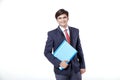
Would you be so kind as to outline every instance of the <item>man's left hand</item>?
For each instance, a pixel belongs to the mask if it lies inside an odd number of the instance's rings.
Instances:
[[[86,72],[86,69],[80,69],[80,73],[82,74]]]

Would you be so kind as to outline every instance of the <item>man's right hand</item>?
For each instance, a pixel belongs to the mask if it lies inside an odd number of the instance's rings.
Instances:
[[[68,62],[66,59],[64,62],[63,60],[60,64],[60,67],[65,68],[69,67],[68,66],[67,62]]]

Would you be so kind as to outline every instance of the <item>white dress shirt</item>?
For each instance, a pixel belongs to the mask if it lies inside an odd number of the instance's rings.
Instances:
[[[64,28],[60,26],[59,26],[63,33],[66,38],[65,32],[65,28]],[[66,27],[68,35],[70,36],[70,32],[68,26]]]

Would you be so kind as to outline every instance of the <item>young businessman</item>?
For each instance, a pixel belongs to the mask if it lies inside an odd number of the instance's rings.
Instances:
[[[57,28],[53,30],[48,32],[48,37],[46,42],[45,51],[44,49],[44,54],[50,62],[54,65],[54,69],[56,80],[82,80],[81,73],[82,75],[85,71],[85,64],[84,57],[80,41],[79,34],[79,30],[75,28],[68,26],[69,15],[68,11],[67,11],[63,9],[60,9],[56,12],[55,17],[58,23],[59,24]],[[61,61],[55,57],[53,56],[52,51],[54,52],[62,42],[64,40],[65,40],[78,51],[76,55],[73,58],[67,65],[66,61],[67,63],[66,59],[65,61]],[[61,70],[58,68],[61,67],[65,69]]]

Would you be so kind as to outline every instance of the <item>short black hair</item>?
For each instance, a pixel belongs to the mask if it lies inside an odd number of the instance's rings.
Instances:
[[[65,15],[69,16],[69,12],[64,9],[60,9],[56,12],[55,17],[57,20],[57,17],[63,14],[67,14]]]

